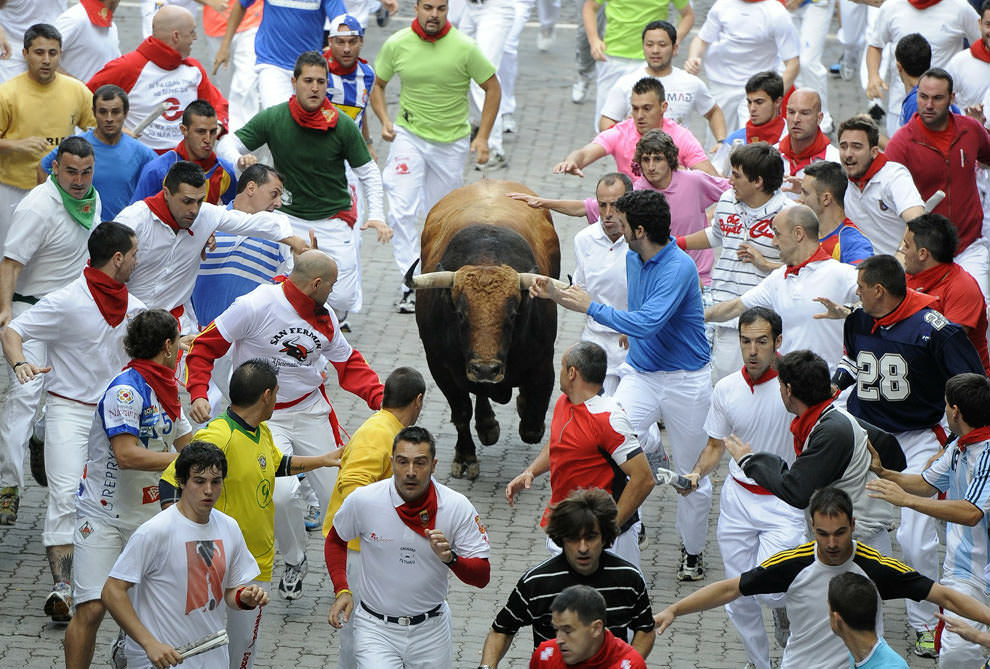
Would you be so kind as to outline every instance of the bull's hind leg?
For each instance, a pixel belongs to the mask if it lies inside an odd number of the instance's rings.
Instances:
[[[519,430],[520,438],[527,443],[540,443],[543,439],[546,425],[545,420],[555,379],[552,358],[549,358],[532,371],[529,382],[520,386],[516,402],[518,415],[520,419]]]
[[[490,403],[488,397],[484,395],[475,395],[475,428],[478,436],[482,444],[486,446],[496,444],[500,436],[500,427]]]

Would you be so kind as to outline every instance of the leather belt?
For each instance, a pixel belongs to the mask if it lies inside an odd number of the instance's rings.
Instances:
[[[397,624],[401,626],[408,626],[417,625],[425,621],[430,618],[441,616],[443,604],[439,604],[428,612],[412,616],[402,616],[396,617],[383,614],[377,612],[368,607],[362,600],[359,604],[366,612],[375,617],[388,623]]]
[[[15,292],[12,297],[12,301],[26,303],[30,305],[36,304],[39,300],[39,298],[33,296],[27,295],[22,295]]]

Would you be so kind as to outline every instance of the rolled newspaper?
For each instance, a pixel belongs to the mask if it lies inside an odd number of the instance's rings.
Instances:
[[[941,202],[946,196],[945,192],[941,190],[937,190],[932,196],[925,201],[924,206],[925,213],[931,213]]]
[[[176,648],[176,651],[181,655],[184,660],[190,657],[204,653],[229,643],[227,631],[223,629],[197,640]]]
[[[149,115],[144,118],[135,128],[132,133],[132,136],[136,138],[140,137],[145,129],[167,110],[170,106],[168,102],[163,101],[156,106]]]

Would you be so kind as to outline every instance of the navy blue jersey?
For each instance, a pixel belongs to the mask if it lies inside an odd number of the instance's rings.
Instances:
[[[849,412],[887,431],[895,433],[932,427],[941,421],[945,408],[944,388],[946,381],[957,374],[968,372],[985,374],[980,359],[962,327],[952,323],[937,311],[926,307],[892,324],[874,327],[876,320],[859,307],[846,320],[844,326],[844,356],[836,371],[835,380],[840,389],[856,383],[847,405]]]

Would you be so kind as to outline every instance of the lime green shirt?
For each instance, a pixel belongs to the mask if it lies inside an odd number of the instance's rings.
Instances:
[[[495,68],[481,52],[476,43],[454,28],[436,42],[427,42],[415,34],[411,28],[404,28],[391,36],[382,47],[374,63],[376,74],[381,80],[388,81],[397,73],[401,82],[398,113],[394,123],[425,139],[440,143],[451,143],[468,135],[470,131],[468,117],[469,109],[468,92],[471,79],[480,84],[495,74]]]
[[[595,0],[600,4],[605,4],[606,22],[604,41],[606,45],[606,55],[629,59],[643,60],[642,30],[647,24],[656,20],[668,20],[670,0]],[[683,10],[691,0],[672,0],[676,9]]]

